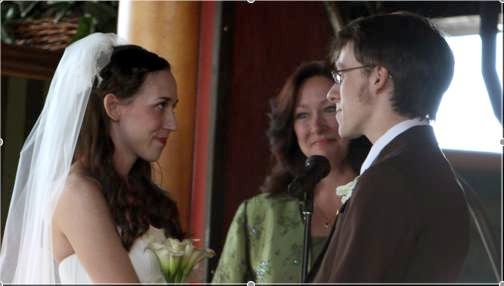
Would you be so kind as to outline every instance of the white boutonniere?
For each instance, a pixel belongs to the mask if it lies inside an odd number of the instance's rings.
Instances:
[[[353,180],[346,184],[338,187],[336,189],[336,194],[341,197],[341,201],[343,205],[351,196],[354,188],[358,180],[359,176],[358,176],[353,179]]]
[[[203,249],[195,248],[192,242],[197,240],[190,239],[185,239],[181,241],[173,238],[168,238],[161,242],[151,241],[146,248],[154,252],[159,262],[162,272],[167,283],[183,283],[187,277],[198,263],[204,259],[213,257],[216,253],[210,249]]]

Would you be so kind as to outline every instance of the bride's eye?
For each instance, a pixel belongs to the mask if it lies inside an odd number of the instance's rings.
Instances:
[[[159,111],[163,111],[166,107],[167,105],[166,101],[162,102],[161,102],[155,105],[155,108]]]

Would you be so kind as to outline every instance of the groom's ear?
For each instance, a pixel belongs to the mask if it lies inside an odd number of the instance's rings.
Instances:
[[[110,119],[113,121],[118,121],[120,117],[120,102],[118,98],[113,94],[109,93],[104,96],[104,98],[103,102],[105,111]]]
[[[377,67],[373,68],[373,72],[370,77],[370,87],[374,94],[378,94],[389,88],[390,88],[391,76],[387,68],[380,66],[375,66]]]

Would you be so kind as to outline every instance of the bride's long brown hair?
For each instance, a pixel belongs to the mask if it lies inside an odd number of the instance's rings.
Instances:
[[[85,113],[74,156],[74,161],[79,160],[83,164],[87,175],[98,181],[110,209],[111,215],[117,227],[123,245],[128,251],[137,237],[145,233],[150,225],[163,229],[166,235],[180,239],[184,237],[181,227],[176,203],[169,197],[167,193],[154,184],[151,177],[151,164],[140,158],[136,160],[126,179],[122,178],[115,169],[113,162],[114,145],[110,135],[110,120],[105,111],[103,103],[105,94],[112,93],[122,99],[130,98],[135,95],[143,83],[148,73],[163,70],[170,70],[170,64],[164,59],[138,46],[132,45],[115,47],[108,65],[103,68],[94,84]]]

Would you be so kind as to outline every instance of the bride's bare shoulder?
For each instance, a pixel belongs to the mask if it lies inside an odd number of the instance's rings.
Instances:
[[[65,184],[65,189],[80,189],[82,188],[87,189],[91,189],[100,190],[101,186],[99,182],[94,178],[89,175],[82,166],[78,164],[74,164],[71,168]]]
[[[64,235],[73,246],[80,237],[87,237],[92,230],[100,229],[100,231],[114,233],[114,227],[109,206],[98,182],[86,174],[83,169],[73,165],[66,181],[62,192],[57,201],[55,210],[53,214],[53,221],[56,232]]]
[[[102,192],[102,187],[98,181],[87,174],[81,166],[74,164],[71,169],[65,183],[63,191],[58,201],[58,208],[63,210],[63,214],[70,210],[74,213],[78,213],[80,210],[85,211],[91,209],[107,209],[105,197]]]

